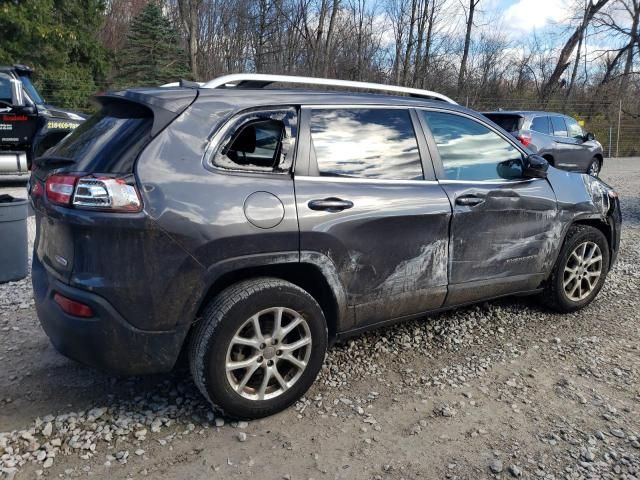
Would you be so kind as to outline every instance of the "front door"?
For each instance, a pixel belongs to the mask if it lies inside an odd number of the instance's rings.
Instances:
[[[460,113],[420,109],[419,114],[426,131],[438,177],[452,204],[453,216],[451,224],[449,276],[450,284],[446,305],[455,305],[509,293],[535,289],[539,285],[550,265],[553,246],[557,244],[560,233],[555,194],[546,179],[523,179],[523,153],[512,141],[476,118]]]
[[[416,136],[417,117],[408,108],[331,106],[303,108],[300,145],[309,147],[299,149],[295,173],[295,189],[300,229],[300,251],[323,252],[333,264],[346,291],[349,304],[355,311],[354,328],[415,314],[440,307],[444,301],[447,286],[448,232],[451,209],[446,193],[435,180],[424,138]]]
[[[36,130],[38,118],[35,112],[24,113],[22,107],[15,105],[15,97],[13,87],[15,80],[12,76],[4,73],[0,73],[0,151],[4,149],[9,149],[14,150],[17,146],[30,144]]]
[[[586,167],[581,169],[581,152],[583,151],[582,140],[577,139],[569,135],[567,124],[563,116],[556,115],[550,117],[555,145],[553,154],[555,166],[566,170],[577,171],[579,170],[586,171]]]
[[[575,119],[568,117],[564,117],[569,138],[573,140],[574,144],[574,154],[571,161],[576,165],[575,170],[586,173],[593,159],[593,154],[592,150],[596,147],[594,140],[586,140],[584,131]]]

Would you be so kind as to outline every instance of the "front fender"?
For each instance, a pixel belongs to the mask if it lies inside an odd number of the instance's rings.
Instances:
[[[610,233],[609,237],[611,244],[612,264],[616,255],[620,237],[620,211],[619,202],[613,189],[599,179],[586,174],[571,172],[554,168],[550,166],[547,173],[547,178],[557,198],[561,235],[560,239],[553,257],[553,266],[570,227],[577,223],[593,223],[601,225]]]

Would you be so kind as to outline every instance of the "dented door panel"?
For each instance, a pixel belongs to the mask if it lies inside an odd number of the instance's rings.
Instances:
[[[355,307],[357,327],[430,310],[441,307],[446,294],[448,253],[448,231],[451,212],[449,201],[441,187],[435,182],[389,182],[336,179],[316,177],[295,177],[295,184],[300,230],[301,250],[321,251],[334,263],[348,296],[347,302]],[[310,209],[308,203],[315,198],[345,198],[354,203],[353,207],[339,212],[317,211]]]
[[[541,272],[545,270],[548,255],[558,240],[560,233],[555,195],[547,181],[541,179],[483,185],[479,182],[471,184],[442,183],[451,200],[454,210],[451,228],[450,258],[451,264],[451,283],[457,283]],[[458,198],[471,195],[483,199],[481,203],[471,207],[457,204]]]

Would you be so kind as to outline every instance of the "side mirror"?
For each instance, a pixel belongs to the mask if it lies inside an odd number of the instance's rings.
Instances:
[[[36,109],[35,107],[30,105],[27,105],[20,108],[19,109],[19,113],[26,115],[32,115],[36,113]]]
[[[524,161],[525,168],[524,169],[523,176],[526,178],[546,178],[549,165],[548,161],[544,158],[538,155],[533,154],[526,157]]]
[[[591,141],[595,140],[595,137],[593,133],[589,132],[587,132],[584,136],[584,141]]]
[[[497,172],[500,178],[511,180],[516,179],[521,179],[523,176],[523,163],[520,157],[516,159],[506,160],[498,163],[497,168]]]

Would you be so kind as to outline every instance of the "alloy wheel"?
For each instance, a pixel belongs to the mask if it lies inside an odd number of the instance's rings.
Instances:
[[[596,159],[594,159],[591,163],[588,170],[588,174],[592,176],[596,177],[599,175],[600,167],[600,162]]]
[[[225,368],[227,379],[231,387],[242,397],[252,400],[266,400],[274,398],[284,393],[298,381],[307,366],[311,354],[312,340],[309,325],[302,315],[295,311],[284,307],[274,307],[260,311],[245,321],[232,338],[227,351]]]
[[[602,253],[599,246],[595,243],[590,241],[586,241],[576,246],[569,256],[564,269],[563,280],[564,291],[569,299],[575,302],[585,299],[595,288],[602,273]]]

